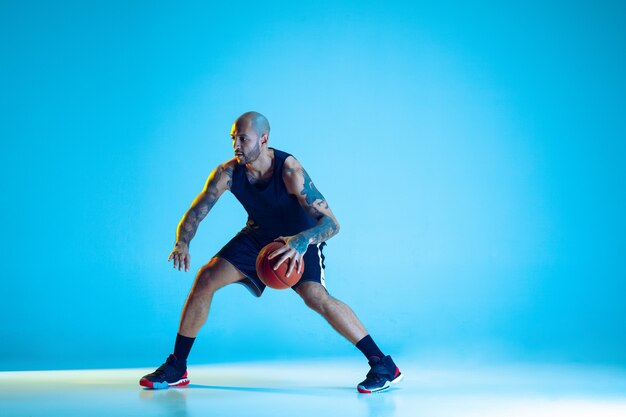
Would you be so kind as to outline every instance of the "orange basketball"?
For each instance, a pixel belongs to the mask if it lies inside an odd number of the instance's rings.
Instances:
[[[289,288],[297,283],[300,279],[304,270],[304,262],[302,259],[302,272],[298,274],[298,263],[296,265],[288,278],[286,275],[291,260],[289,259],[282,263],[277,270],[273,270],[275,263],[280,259],[282,254],[270,260],[268,257],[274,251],[284,246],[283,242],[271,242],[262,249],[259,253],[256,260],[256,268],[257,274],[263,283],[267,286],[276,289],[284,289]]]

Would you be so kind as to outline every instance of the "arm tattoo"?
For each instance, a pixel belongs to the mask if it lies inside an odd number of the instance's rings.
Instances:
[[[328,204],[323,196],[318,190],[313,183],[307,172],[301,168],[300,171],[304,179],[304,183],[303,188],[300,194],[305,198],[307,205],[307,210],[309,214],[318,220],[325,215],[317,208],[320,207],[327,209],[328,208]]]
[[[303,169],[300,170],[304,178],[304,184],[302,192],[301,190],[301,195],[305,196],[307,203],[310,205],[314,204],[315,201],[320,200],[323,202],[325,202],[323,195],[317,190],[307,172]]]
[[[228,180],[227,181],[227,188],[230,189],[232,184],[232,179],[234,170],[232,167],[228,166],[229,167],[224,168],[224,175],[226,175]]]
[[[323,213],[320,209],[329,209],[328,204],[323,196],[315,186],[307,173],[303,168],[295,169],[286,168],[288,174],[301,173],[304,180],[303,188],[300,194],[306,201],[306,209],[309,214],[317,220],[317,224],[313,227],[300,233],[298,238],[294,239],[293,246],[300,253],[304,252],[309,244],[317,244],[329,239],[338,232],[338,226],[335,220],[330,216]]]
[[[229,167],[224,168],[220,165],[209,180],[205,191],[196,198],[189,209],[182,218],[177,230],[177,242],[182,242],[188,245],[195,235],[200,222],[205,218],[218,199],[221,193],[217,185],[223,178],[227,180],[227,187],[230,188],[232,180],[233,169]]]
[[[336,222],[330,216],[324,215],[318,220],[317,225],[312,228],[302,232],[302,236],[305,238],[306,244],[315,244],[323,242],[329,239],[333,236],[338,233],[338,227]],[[302,251],[296,248],[301,254],[304,251],[304,247]]]

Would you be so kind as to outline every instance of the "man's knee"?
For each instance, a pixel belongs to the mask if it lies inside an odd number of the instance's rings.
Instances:
[[[207,293],[211,294],[228,284],[236,282],[244,278],[244,275],[231,264],[229,262],[218,257],[214,257],[205,265],[201,267],[196,275],[193,292]]]
[[[193,291],[195,293],[200,293],[204,294],[209,293],[213,293],[220,288],[218,277],[214,262],[209,262],[209,263],[201,267],[196,274],[196,278]]]

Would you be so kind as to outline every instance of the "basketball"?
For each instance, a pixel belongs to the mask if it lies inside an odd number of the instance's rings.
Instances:
[[[270,260],[268,257],[274,251],[284,246],[283,242],[271,242],[262,249],[259,253],[256,260],[256,268],[257,274],[263,283],[267,286],[276,289],[284,289],[289,288],[297,283],[300,279],[304,270],[304,262],[302,259],[302,272],[298,273],[298,265],[296,265],[288,278],[286,275],[291,260],[289,259],[282,263],[277,270],[273,270],[275,263],[279,260],[282,254]]]

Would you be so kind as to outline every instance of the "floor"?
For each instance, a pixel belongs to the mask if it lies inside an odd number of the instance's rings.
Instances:
[[[273,362],[190,366],[191,384],[185,388],[155,391],[142,389],[137,383],[139,377],[153,369],[133,369],[54,371],[0,372],[0,413],[3,417],[22,416],[169,416],[173,417],[208,416],[281,416],[318,417],[467,416],[533,416],[557,416],[626,417],[626,370],[622,369],[516,364],[481,366],[462,366],[402,363],[404,380],[388,392],[376,394],[358,394],[354,388],[367,370],[347,361],[336,360],[329,362]]]

